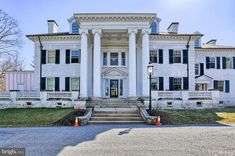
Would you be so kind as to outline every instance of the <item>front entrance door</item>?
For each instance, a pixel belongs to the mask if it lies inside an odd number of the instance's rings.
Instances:
[[[110,97],[118,97],[118,80],[110,80]]]

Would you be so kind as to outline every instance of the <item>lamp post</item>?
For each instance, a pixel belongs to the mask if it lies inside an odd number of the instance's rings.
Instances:
[[[150,112],[152,108],[151,97],[151,82],[153,70],[153,66],[151,62],[150,61],[147,67],[148,68],[149,80],[149,97],[150,95],[149,100],[149,110]]]

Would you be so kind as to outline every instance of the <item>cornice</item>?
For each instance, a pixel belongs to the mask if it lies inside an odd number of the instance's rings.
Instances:
[[[187,34],[183,35],[185,34],[180,35],[182,34],[177,35],[173,35],[169,34],[170,35],[150,35],[150,41],[157,40],[188,40],[189,38],[189,36],[191,36],[191,41],[194,41],[201,38],[201,37],[200,35],[185,35]]]
[[[195,48],[195,52],[235,52],[235,49],[233,48]]]
[[[39,36],[41,41],[75,41],[80,40],[80,35],[64,35],[58,36],[60,35],[53,36],[49,35],[51,36]],[[30,40],[35,41],[33,42],[39,41],[38,38],[39,37],[34,35],[32,36],[27,36]]]

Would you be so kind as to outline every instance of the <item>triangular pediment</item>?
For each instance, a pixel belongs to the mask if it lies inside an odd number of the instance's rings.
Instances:
[[[106,77],[120,77],[124,78],[128,76],[129,75],[125,72],[117,68],[110,68],[101,74],[103,75],[101,76]]]
[[[212,79],[212,78],[206,75],[202,75],[202,76],[196,78],[196,83],[211,83]]]

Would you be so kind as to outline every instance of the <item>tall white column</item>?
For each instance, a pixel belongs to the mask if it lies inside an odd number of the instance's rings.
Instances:
[[[127,96],[132,97],[136,97],[136,37],[137,29],[130,29],[128,30],[129,38],[129,58],[128,56],[129,60],[129,66],[128,64],[129,70],[129,95]]]
[[[88,67],[87,68],[88,64],[88,35],[87,37],[88,33],[88,30],[86,29],[80,29],[81,37],[81,55],[80,72],[80,97],[83,98],[87,98],[88,96],[88,91],[87,87],[88,87],[87,83],[88,79],[88,75],[87,71]]]
[[[145,97],[149,96],[149,82],[147,68],[149,61],[149,37],[150,29],[142,29],[142,96]]]
[[[101,29],[95,29],[91,31],[94,35],[94,54],[93,61],[94,59],[93,66],[93,97],[100,98],[101,96]]]

